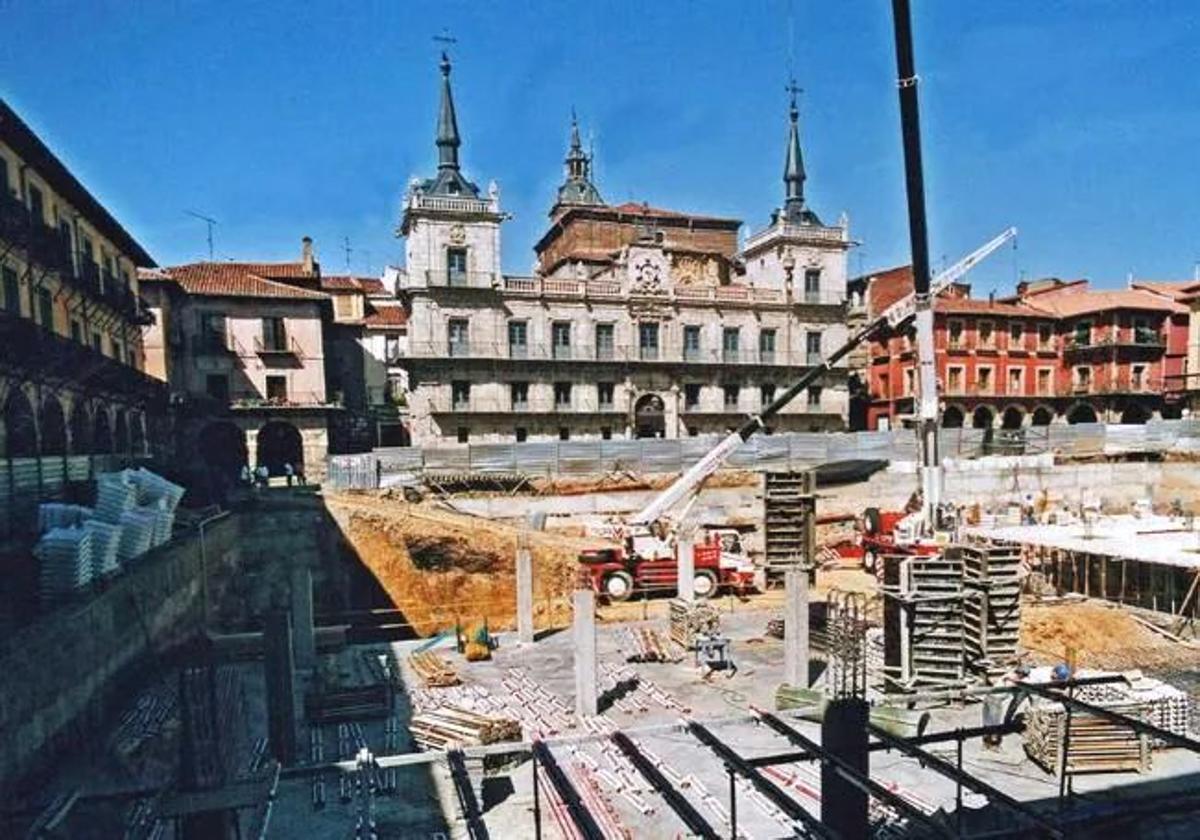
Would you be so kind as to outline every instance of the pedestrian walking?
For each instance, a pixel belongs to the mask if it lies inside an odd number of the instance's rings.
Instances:
[[[284,473],[286,480],[287,486],[290,487],[293,485],[293,479],[295,475],[294,469],[291,463],[289,462],[284,464]]]

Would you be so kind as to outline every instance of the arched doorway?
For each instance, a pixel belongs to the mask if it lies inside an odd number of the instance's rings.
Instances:
[[[92,445],[92,451],[96,454],[111,454],[113,450],[113,439],[107,410],[102,407],[97,407],[93,424]]]
[[[82,401],[76,401],[71,411],[69,424],[70,428],[70,450],[72,455],[84,455],[91,453],[91,426],[87,411]]]
[[[13,387],[10,391],[4,407],[5,452],[8,457],[36,457],[38,453],[38,441],[34,413],[30,403],[24,392],[19,387]]]
[[[203,463],[210,469],[231,481],[236,481],[243,466],[248,464],[249,459],[244,434],[234,423],[223,421],[208,423],[201,431],[198,440],[198,449]]]
[[[964,414],[962,409],[957,406],[949,406],[943,411],[942,420],[942,426],[945,428],[962,428],[964,423]]]
[[[129,416],[129,423],[131,450],[134,455],[141,457],[146,455],[145,437],[144,420],[142,415],[137,412],[131,412]]]
[[[1033,426],[1048,426],[1052,423],[1054,415],[1053,411],[1049,407],[1043,406],[1039,406],[1034,411],[1031,418],[1031,422]]]
[[[635,423],[635,437],[640,438],[661,438],[665,436],[665,406],[661,397],[656,394],[645,394],[637,400],[634,407]]]
[[[60,401],[54,395],[47,395],[43,400],[40,418],[41,440],[41,455],[62,455],[66,453],[66,427],[64,415]]]
[[[972,415],[972,427],[976,429],[991,429],[994,424],[995,415],[991,408],[987,406],[978,406],[974,411]]]
[[[1005,430],[1016,430],[1022,428],[1024,421],[1024,413],[1018,406],[1009,406],[1003,413],[1001,419],[1001,428]]]
[[[282,421],[270,421],[259,430],[257,436],[257,459],[258,465],[267,467],[271,476],[285,475],[284,464],[290,464],[298,472],[303,472],[303,446],[301,434],[293,424]]]
[[[125,410],[119,408],[116,413],[115,429],[114,434],[114,446],[117,453],[124,454],[128,454],[129,450],[129,437],[128,424]]]
[[[1086,424],[1098,422],[1097,414],[1091,406],[1085,403],[1080,403],[1073,407],[1067,414],[1067,422],[1070,424]]]
[[[1139,403],[1132,403],[1125,406],[1120,416],[1120,423],[1124,424],[1143,425],[1151,419],[1152,415],[1151,411],[1143,405]]]

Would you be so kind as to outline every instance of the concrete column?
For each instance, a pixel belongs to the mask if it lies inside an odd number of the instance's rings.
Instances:
[[[280,610],[271,612],[266,616],[264,628],[264,656],[269,747],[272,755],[285,766],[294,763],[296,755],[296,696],[291,624],[289,612]]]
[[[800,568],[793,568],[785,572],[785,611],[784,634],[785,684],[806,688],[809,686],[809,585],[808,572]]]
[[[295,666],[302,670],[312,669],[316,663],[316,653],[314,631],[312,580],[311,568],[301,561],[295,561],[291,571],[291,610],[293,623],[292,634],[292,644]]]
[[[694,551],[694,544],[691,538],[680,537],[677,541],[676,552],[678,565],[677,588],[677,594],[680,599],[688,601],[694,601],[694,582],[695,574]]]
[[[531,553],[528,548],[519,547],[516,554],[517,621],[518,639],[520,643],[534,643],[533,573]]]
[[[575,590],[573,597],[574,618],[573,623],[575,670],[576,713],[581,716],[595,716],[598,712],[596,629],[595,624],[595,594],[591,589]]]

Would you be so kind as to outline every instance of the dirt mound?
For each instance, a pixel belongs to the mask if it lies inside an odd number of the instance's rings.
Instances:
[[[1050,605],[1024,604],[1021,628],[1021,645],[1032,652],[1034,661],[1046,663],[1066,661],[1069,649],[1074,649],[1077,663],[1081,667],[1116,669],[1167,667],[1187,661],[1200,662],[1200,653],[1177,644],[1156,634],[1138,623],[1126,611],[1096,603]]]
[[[486,618],[493,630],[515,626],[515,555],[519,533],[514,527],[429,506],[357,494],[327,494],[328,506],[358,557],[419,634],[426,635],[453,627],[457,621],[470,625]],[[569,618],[569,598],[575,577],[576,559],[581,548],[595,546],[595,541],[539,532],[526,535],[534,564],[535,624],[539,627],[559,626]]]

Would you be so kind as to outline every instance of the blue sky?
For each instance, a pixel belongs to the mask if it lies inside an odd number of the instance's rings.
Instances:
[[[218,258],[292,259],[304,234],[313,235],[326,273],[345,269],[344,236],[352,241],[351,269],[376,271],[403,253],[394,231],[405,184],[434,170],[438,32],[452,32],[455,88],[466,173],[482,185],[495,178],[512,219],[504,228],[504,268],[527,273],[559,179],[572,105],[595,143],[599,189],[611,203],[633,198],[676,209],[742,218],[755,230],[781,200],[788,63],[803,87],[802,130],[810,204],[829,222],[846,210],[861,246],[850,258],[851,273],[908,261],[890,4],[886,0],[699,2],[355,2],[271,3],[0,0],[5,30],[20,34],[0,47],[0,91],[164,265],[205,256],[205,229],[186,209],[215,216]],[[1200,6],[1190,0],[1034,2],[924,0],[914,4],[932,253],[935,265],[969,251],[1010,223],[1022,229],[1017,249],[1000,252],[972,276],[977,292],[1009,289],[1019,274],[1092,278],[1099,286],[1119,285],[1130,271],[1142,278],[1188,278],[1200,256]]]

